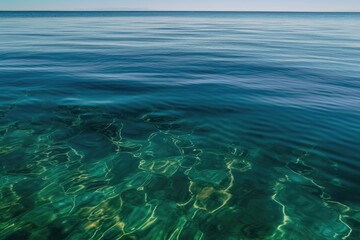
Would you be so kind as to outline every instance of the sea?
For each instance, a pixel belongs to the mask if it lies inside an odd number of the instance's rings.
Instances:
[[[4,12],[0,13],[0,239],[132,239],[207,240],[274,239],[285,240],[360,239],[360,13],[238,12]]]

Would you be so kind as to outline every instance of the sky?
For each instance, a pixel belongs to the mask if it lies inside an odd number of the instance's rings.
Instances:
[[[94,0],[8,0],[0,0],[0,10],[173,10],[196,11],[202,11],[206,10],[213,11],[360,11],[360,0],[180,0]]]

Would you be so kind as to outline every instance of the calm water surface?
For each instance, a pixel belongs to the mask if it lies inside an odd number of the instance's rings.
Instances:
[[[0,239],[274,239],[285,240],[360,239],[360,14],[251,13],[111,12],[105,13],[65,12],[0,12]]]

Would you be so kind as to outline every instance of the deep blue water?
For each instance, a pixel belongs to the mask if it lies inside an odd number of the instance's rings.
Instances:
[[[289,239],[360,239],[360,13],[273,13],[219,12],[0,12],[0,239]]]

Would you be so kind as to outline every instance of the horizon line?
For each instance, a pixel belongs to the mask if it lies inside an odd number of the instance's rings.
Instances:
[[[282,10],[276,11],[268,10],[270,11],[264,10],[211,10],[134,10],[129,10],[123,9],[125,10],[0,10],[0,12],[219,12],[242,13],[240,12],[249,13],[302,13],[360,13],[360,11],[292,11],[294,10],[286,11]]]

